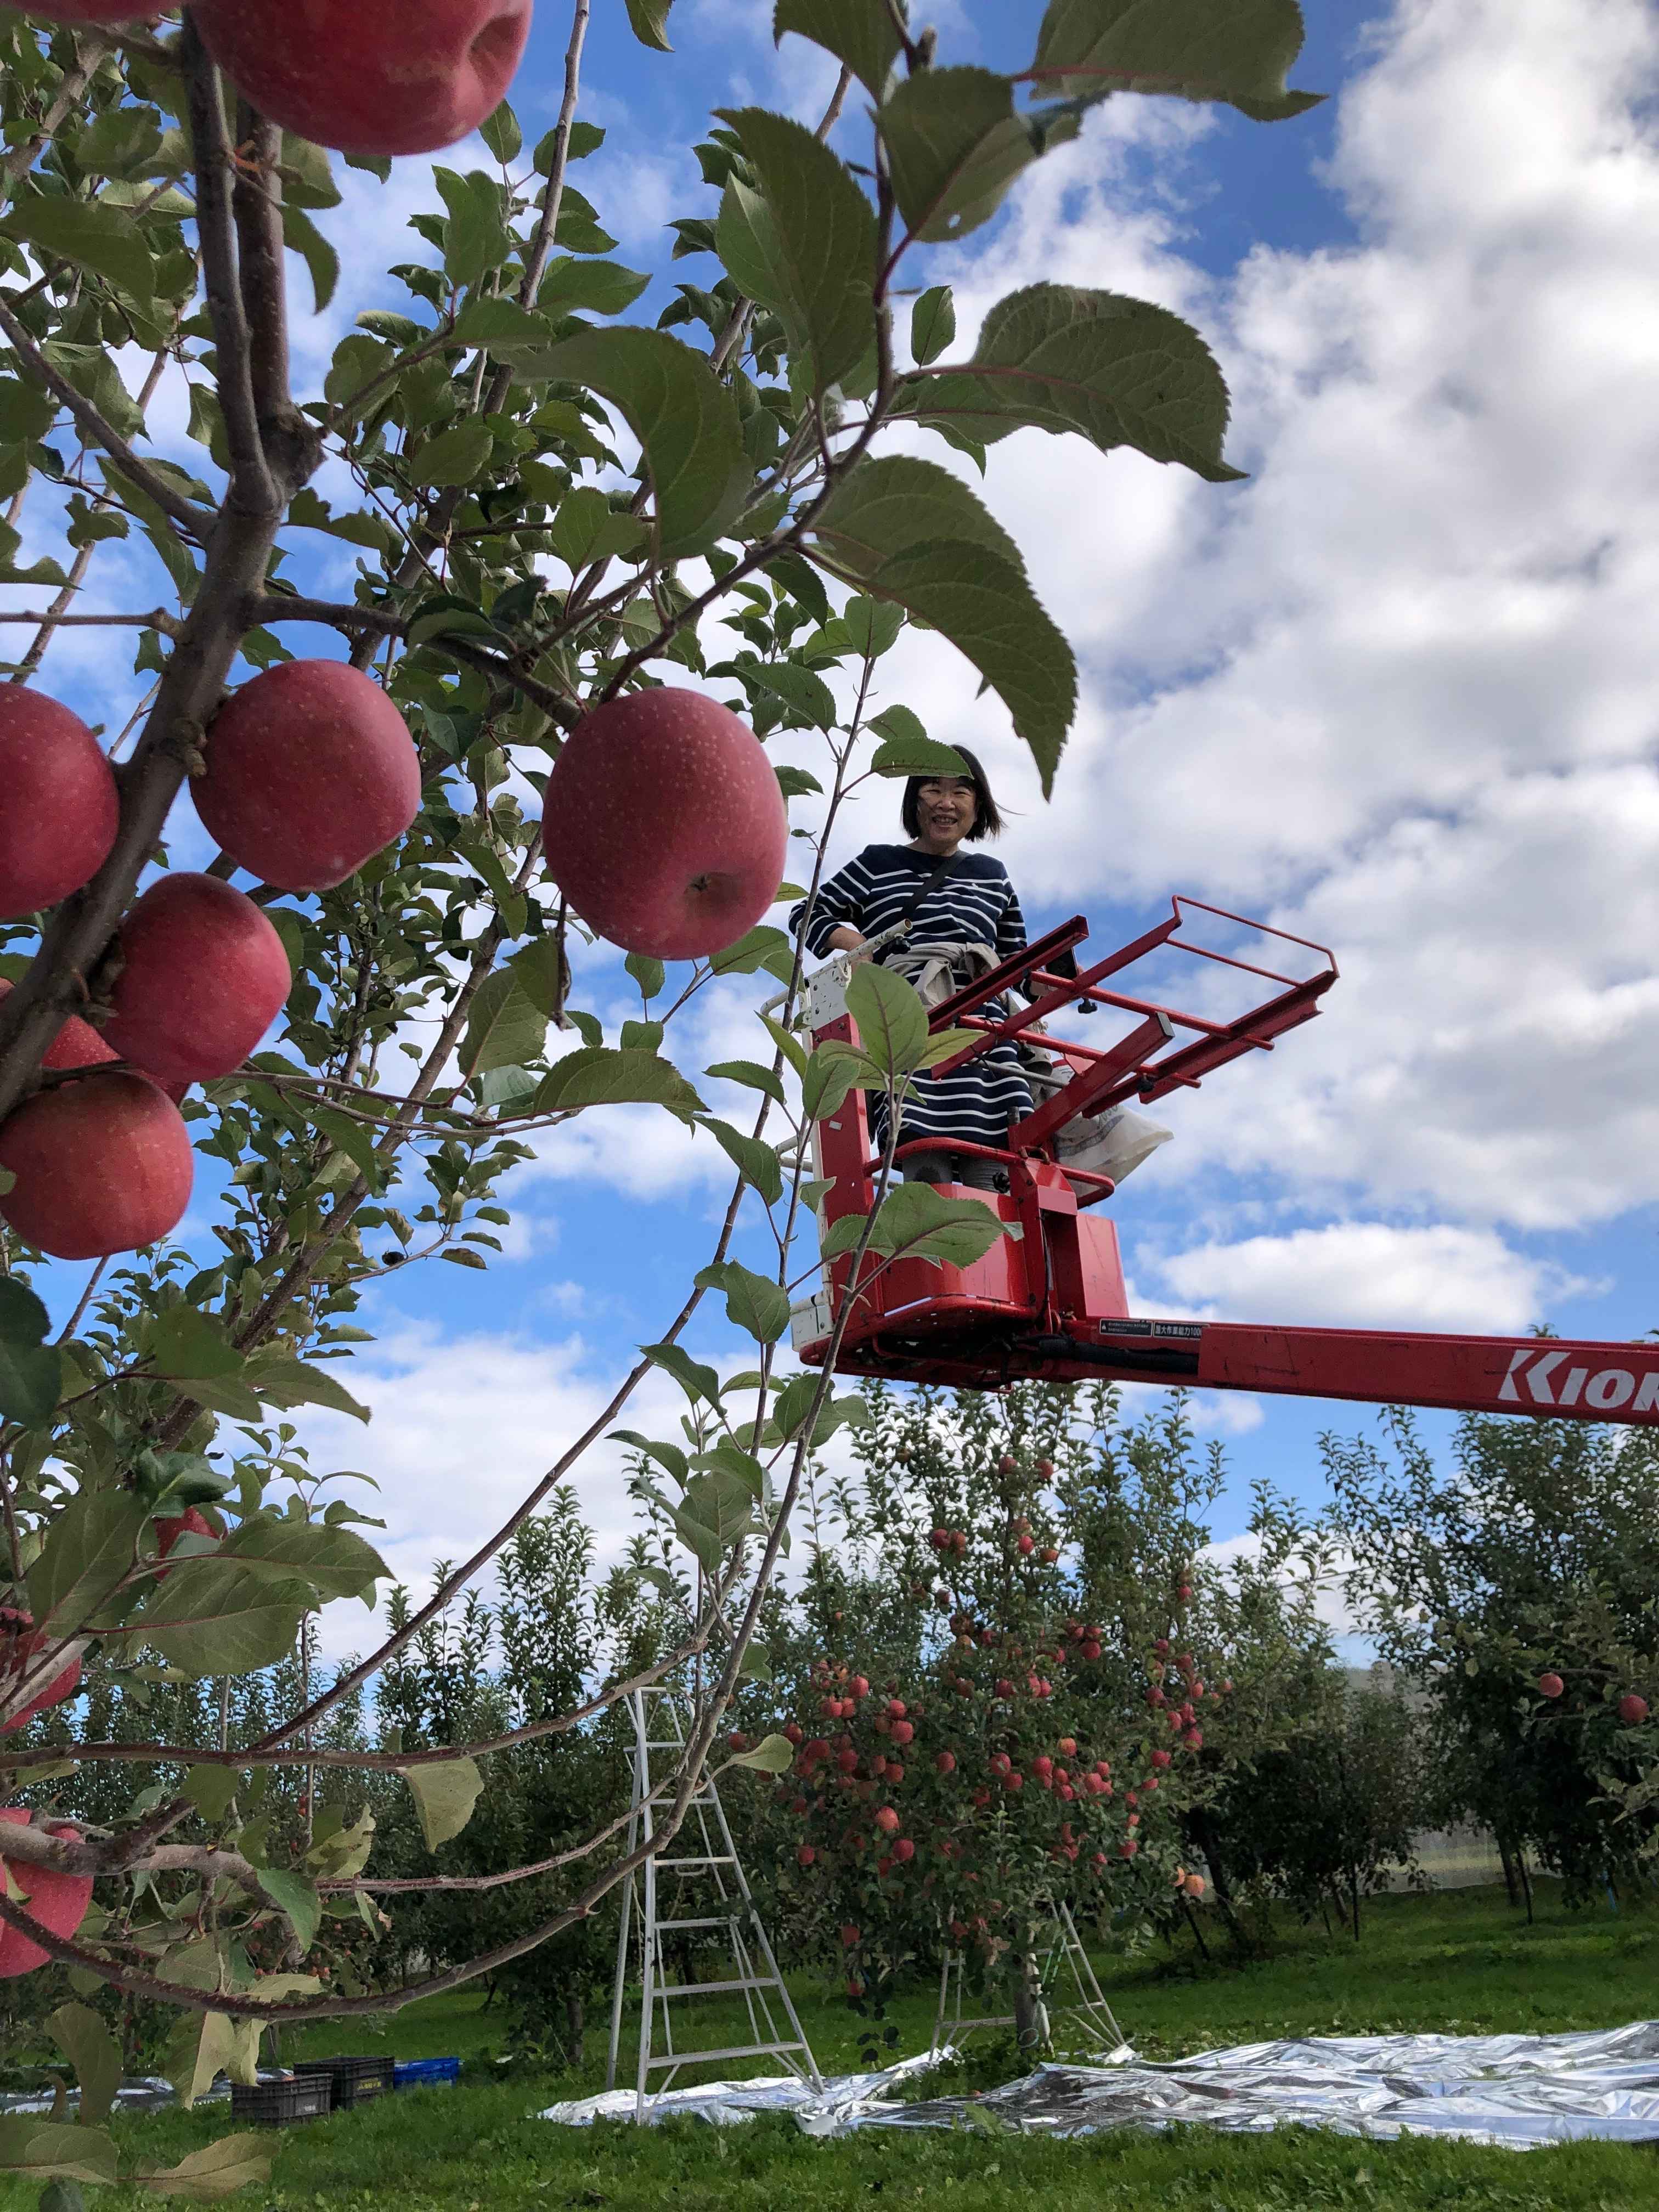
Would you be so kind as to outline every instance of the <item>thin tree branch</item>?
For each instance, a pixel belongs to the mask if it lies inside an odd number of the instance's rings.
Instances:
[[[89,27],[76,34],[76,66],[63,76],[58,93],[34,132],[0,158],[0,176],[8,191],[29,169],[83,93],[112,41],[105,33]]]
[[[198,507],[140,458],[93,403],[83,397],[46,358],[5,302],[0,301],[0,330],[25,368],[72,414],[86,438],[102,449],[144,494],[198,543],[204,543],[215,522],[211,511]]]
[[[255,404],[252,337],[241,288],[232,195],[236,161],[225,121],[222,79],[199,38],[192,15],[186,13],[181,42],[196,167],[196,208],[205,294],[216,340],[217,386],[230,454],[231,498],[254,512],[265,513],[278,505],[278,494],[266,461]]]
[[[532,308],[553,248],[568,169],[570,135],[579,97],[580,62],[590,17],[591,0],[575,0],[571,35],[566,52],[563,94],[555,133],[555,145],[539,223],[519,291],[519,303],[526,309]],[[510,386],[510,371],[498,371],[498,380],[504,373]],[[505,394],[504,389],[494,405],[498,408]]]

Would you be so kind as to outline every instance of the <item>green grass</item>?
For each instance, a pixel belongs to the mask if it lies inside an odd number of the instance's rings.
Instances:
[[[289,2056],[390,2049],[404,2057],[457,2052],[472,2063],[461,2087],[407,2094],[276,2136],[273,2184],[236,2201],[278,2212],[526,2212],[589,2206],[619,2212],[672,2205],[678,2212],[842,2212],[843,2208],[926,2203],[962,2212],[1008,2212],[1034,2191],[1052,2212],[1282,2212],[1332,2207],[1403,2212],[1625,2212],[1659,2204],[1659,2150],[1590,2142],[1522,2154],[1445,2142],[1366,2143],[1303,2130],[1247,2139],[1196,2130],[1054,2142],[1001,2135],[873,2132],[835,2143],[810,2141],[782,2120],[721,2133],[690,2121],[643,2132],[626,2124],[568,2131],[534,2118],[541,2106],[599,2086],[605,2023],[598,2022],[584,2075],[505,2082],[487,2078],[486,2054],[500,2032],[476,1998],[459,1996],[409,2010],[377,2038],[360,2026],[312,2029]],[[1492,1890],[1378,1900],[1361,1948],[1315,1931],[1287,1941],[1276,1958],[1243,1970],[1202,1964],[1189,1949],[1133,1964],[1108,1962],[1102,1981],[1130,2038],[1152,2057],[1270,2036],[1423,2030],[1538,2032],[1614,2026],[1659,2011],[1659,1911],[1568,1912],[1546,1893],[1532,1929]],[[223,2109],[118,2122],[127,2151],[150,2160],[174,2159],[228,2128]],[[860,2023],[802,1982],[796,1992],[825,2070],[854,2065]],[[905,2051],[926,2043],[933,2022],[932,1992],[915,1990],[892,2008]],[[711,2004],[699,2015],[696,2040],[726,2041],[731,2022]],[[122,2190],[96,2199],[111,2212],[155,2203]],[[0,2184],[0,2209],[32,2207],[35,2191]],[[988,2052],[992,2079],[1008,2070]]]

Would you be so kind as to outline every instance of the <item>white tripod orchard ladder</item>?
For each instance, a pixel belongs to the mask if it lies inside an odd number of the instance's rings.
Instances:
[[[641,2006],[635,2084],[637,2119],[647,2118],[652,2093],[668,2089],[682,2067],[760,2057],[778,2059],[792,2074],[822,2090],[821,2077],[745,1877],[713,1777],[705,1772],[678,1832],[659,1853],[653,1848],[623,1886],[606,2087],[616,2087],[635,1919],[638,1919]],[[678,1692],[651,1687],[630,1693],[626,1703],[634,1729],[629,1850],[651,1843],[663,1787],[684,1759],[687,1740]],[[712,2048],[676,2046],[673,2006],[685,2000],[741,1994],[746,2010],[750,2039]],[[674,1980],[664,1949],[684,1936],[690,1953],[724,1952],[734,1971],[704,1980]]]
[[[1037,2012],[1041,2040],[1050,2043],[1054,2020],[1063,2018],[1079,2021],[1112,2057],[1128,2050],[1127,2044],[1099,1984],[1066,1900],[1048,1900],[1054,1929],[1039,1973]],[[1018,2025],[1012,2014],[963,2016],[965,1956],[958,1950],[943,1958],[932,2054],[939,2058],[977,2030]],[[1075,1991],[1075,2002],[1056,2003],[1062,1976],[1068,1972]]]

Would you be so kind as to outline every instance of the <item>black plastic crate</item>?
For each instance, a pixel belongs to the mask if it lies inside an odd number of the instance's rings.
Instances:
[[[296,2062],[295,2073],[309,2077],[325,2076],[331,2084],[332,2108],[337,2110],[368,2102],[393,2091],[395,2061],[388,2057],[337,2057],[325,2059]]]
[[[262,2080],[255,2086],[232,2084],[231,2104],[233,2119],[269,2125],[287,2125],[327,2115],[332,2106],[332,2086],[329,2076],[297,2073],[291,2077]]]

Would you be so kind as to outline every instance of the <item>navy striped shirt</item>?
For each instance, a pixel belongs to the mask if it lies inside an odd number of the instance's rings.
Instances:
[[[903,1110],[901,1139],[934,1137],[1006,1147],[1010,1122],[1030,1113],[1033,1101],[1018,1049],[1006,1042],[945,1077],[918,1076]],[[872,845],[819,888],[813,902],[796,907],[789,920],[792,931],[803,931],[806,950],[819,959],[830,954],[830,939],[837,927],[850,927],[868,939],[896,921],[919,885],[938,867],[937,857],[905,846]],[[911,944],[975,942],[988,945],[1001,961],[1025,949],[1028,939],[1019,904],[1004,864],[986,854],[959,852],[955,868],[928,892],[908,922]],[[884,1101],[872,1096],[872,1135],[878,1146],[884,1142]],[[1000,1018],[1006,1003],[999,1000],[979,1010],[989,1018]]]

